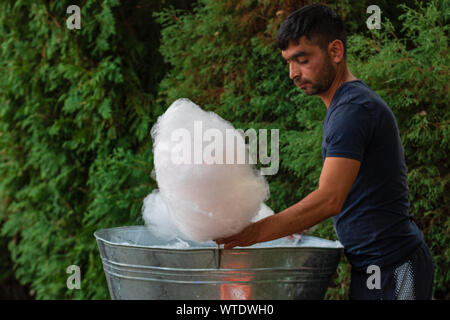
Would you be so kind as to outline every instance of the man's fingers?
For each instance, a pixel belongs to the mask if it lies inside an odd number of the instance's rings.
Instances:
[[[234,236],[232,237],[224,238],[213,240],[219,245],[224,245],[224,249],[230,249],[234,247],[239,245],[239,243],[238,239]]]
[[[228,238],[222,238],[220,239],[213,240],[218,244],[223,244],[227,242],[229,242]]]
[[[239,245],[241,242],[242,238],[245,234],[246,229],[245,229],[240,232],[231,236],[226,237],[213,240],[219,245],[224,244],[224,248],[226,249],[230,249],[234,247]]]
[[[224,249],[231,249],[239,245],[240,244],[236,241],[232,241],[232,242],[227,243],[224,245]]]
[[[235,234],[237,235],[234,235],[227,237],[222,238],[214,240],[217,244],[223,244],[228,243],[235,240],[239,238],[240,234]]]

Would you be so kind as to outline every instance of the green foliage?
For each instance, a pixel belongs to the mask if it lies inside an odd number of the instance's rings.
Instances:
[[[2,1],[0,5],[0,64],[3,71],[0,75],[0,198],[5,205],[0,208],[1,235],[9,239],[8,247],[14,264],[16,277],[23,283],[30,283],[38,299],[65,298],[109,298],[93,231],[100,228],[142,223],[140,213],[142,198],[156,186],[149,177],[152,163],[149,132],[151,125],[156,119],[154,111],[158,109],[154,98],[158,83],[166,67],[158,51],[159,41],[158,27],[151,17],[153,11],[161,9],[163,1],[144,6],[137,1],[120,5],[119,1],[86,1],[81,9],[82,27],[79,31],[66,29],[66,9],[72,1],[25,1]],[[82,290],[68,290],[66,286],[66,268],[73,264],[81,266]],[[132,21],[133,17],[140,17],[138,22]]]
[[[298,201],[316,188],[322,165],[321,156],[322,123],[326,110],[319,97],[305,97],[289,80],[287,67],[274,45],[274,37],[281,20],[302,4],[298,1],[240,0],[215,1],[199,0],[192,10],[189,1],[150,1],[88,0],[82,3],[82,30],[68,30],[65,26],[69,1],[21,1],[0,2],[0,65],[3,71],[0,76],[0,221],[2,244],[7,241],[16,277],[33,289],[38,299],[104,299],[109,297],[100,259],[93,234],[96,229],[141,223],[142,200],[157,185],[150,177],[153,159],[149,130],[160,114],[177,98],[186,97],[232,122],[236,128],[280,129],[280,170],[276,175],[267,177],[272,194],[267,204],[275,211],[282,210]],[[391,20],[383,20],[382,30],[368,31],[365,25],[367,0],[351,6],[348,1],[330,1],[346,20],[352,34],[348,42],[348,58],[352,72],[383,97],[396,116],[405,150],[410,190],[411,209],[432,251],[436,264],[435,293],[437,298],[448,298],[449,269],[448,160],[448,95],[449,71],[447,9],[444,1],[434,1],[424,8],[417,3],[408,6],[380,5]],[[343,258],[326,299],[346,299],[350,279],[348,262]],[[67,290],[65,269],[72,264],[80,265],[82,274],[81,290]],[[314,229],[313,234],[324,238],[337,239],[329,219]]]

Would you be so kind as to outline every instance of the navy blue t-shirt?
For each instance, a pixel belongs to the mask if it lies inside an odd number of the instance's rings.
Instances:
[[[356,80],[343,83],[337,90],[328,109],[323,125],[322,159],[329,157],[343,157],[357,160],[361,162],[360,170],[339,214],[333,217],[333,224],[339,240],[344,245],[346,257],[355,269],[363,269],[370,265],[387,266],[399,262],[413,252],[423,240],[423,235],[408,213],[409,205],[406,177],[407,169],[405,162],[404,151],[400,138],[397,124],[393,113],[384,101],[361,80]]]

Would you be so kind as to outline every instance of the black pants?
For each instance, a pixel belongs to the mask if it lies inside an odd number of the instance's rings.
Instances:
[[[434,266],[431,254],[427,245],[423,242],[412,254],[401,262],[393,266],[383,267],[372,266],[364,272],[353,270],[351,274],[350,294],[349,298],[353,300],[427,300],[432,299],[432,294],[434,274]],[[377,280],[377,271],[379,275]]]

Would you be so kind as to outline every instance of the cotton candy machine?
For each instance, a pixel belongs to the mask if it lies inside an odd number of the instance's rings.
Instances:
[[[302,236],[300,240],[285,238],[258,244],[249,247],[235,248],[230,250],[218,249],[213,241],[202,243],[178,240],[168,242],[155,237],[145,226],[130,226],[99,230],[94,233],[100,252],[110,294],[112,299],[185,299],[189,300],[200,299],[230,300],[279,299],[323,299],[331,278],[335,272],[343,249],[339,242],[307,236]]]

